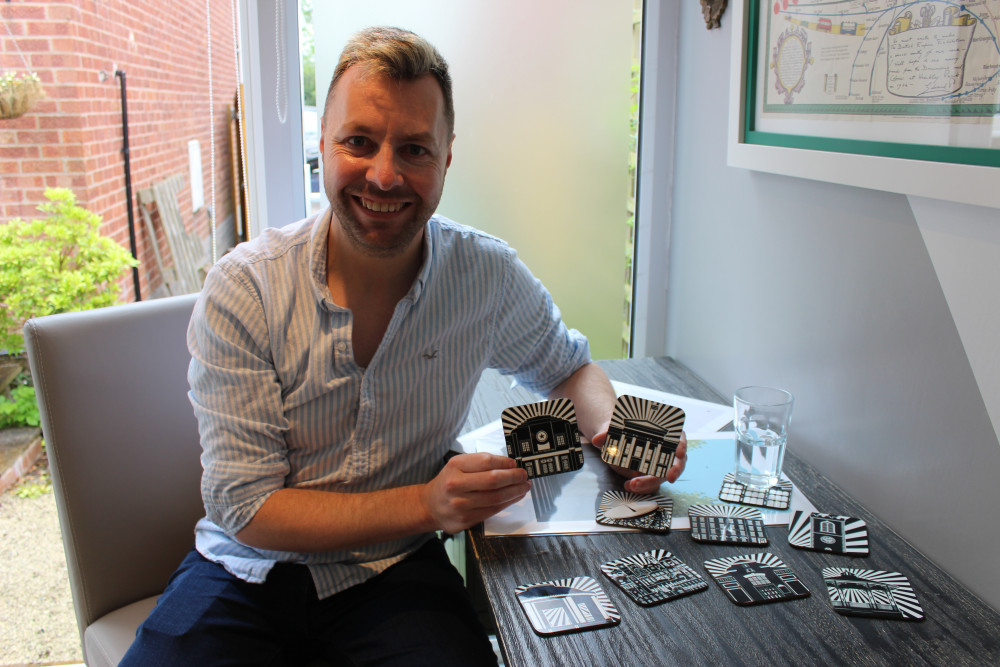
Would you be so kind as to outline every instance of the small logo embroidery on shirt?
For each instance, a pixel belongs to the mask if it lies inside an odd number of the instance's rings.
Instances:
[[[438,349],[436,348],[433,350],[423,353],[422,357],[428,360],[433,360],[437,358],[438,354]]]

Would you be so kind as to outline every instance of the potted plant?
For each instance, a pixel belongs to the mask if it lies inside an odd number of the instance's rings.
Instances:
[[[18,75],[13,72],[7,72],[0,75],[0,118],[11,119],[19,117],[32,108],[36,101],[42,97],[43,91],[39,78],[35,73],[29,73]]]

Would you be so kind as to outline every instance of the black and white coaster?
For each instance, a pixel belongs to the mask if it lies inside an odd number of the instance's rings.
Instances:
[[[822,570],[829,598],[834,610],[841,614],[847,615],[915,621],[925,620],[923,611],[907,578],[900,573],[875,570],[834,567],[829,567]]]
[[[615,625],[620,622],[620,615],[598,583],[591,577],[582,576],[573,578],[519,586],[515,593],[535,632],[541,635],[548,635],[592,629]]]
[[[672,518],[673,500],[666,496],[637,494],[626,491],[608,490],[603,495],[597,511],[596,520],[598,524],[631,528],[660,533],[670,532]]]
[[[725,502],[733,502],[742,504],[782,510],[788,508],[793,488],[791,482],[787,480],[781,480],[777,485],[762,489],[757,489],[736,481],[734,473],[727,473],[724,477],[722,488],[720,492],[719,499]]]
[[[575,407],[570,399],[558,399],[511,407],[503,410],[501,416],[508,456],[516,461],[518,466],[527,470],[529,479],[581,469],[583,465],[583,453],[576,418]]]
[[[788,541],[792,546],[803,549],[856,556],[867,556],[869,552],[868,533],[866,523],[858,518],[814,512],[809,513],[799,510],[794,512],[789,525]]]
[[[769,603],[806,597],[811,594],[793,571],[772,553],[760,553],[748,555],[706,560],[704,566],[734,604],[746,606]]]
[[[602,459],[607,463],[648,475],[664,478],[673,463],[683,428],[685,412],[680,408],[632,396],[624,395],[617,398],[602,453]]]
[[[692,539],[700,542],[737,545],[767,545],[768,541],[761,512],[750,507],[739,507],[728,505],[699,504],[688,507],[688,514]]]
[[[667,551],[660,549],[634,555],[605,563],[601,567],[602,572],[614,582],[630,597],[640,605],[649,606],[708,589],[708,583],[691,568]]]

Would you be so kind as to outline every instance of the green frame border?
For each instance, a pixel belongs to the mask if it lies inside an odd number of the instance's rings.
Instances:
[[[945,146],[899,143],[775,133],[755,130],[756,96],[758,82],[756,78],[760,12],[761,0],[746,0],[748,18],[743,57],[746,66],[743,129],[743,143],[749,144],[874,156],[978,166],[1000,167],[1000,149]]]

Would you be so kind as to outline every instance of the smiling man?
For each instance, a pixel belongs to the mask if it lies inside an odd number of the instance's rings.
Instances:
[[[373,27],[354,36],[343,51],[327,96],[320,147],[330,208],[314,217],[265,233],[223,257],[208,275],[189,328],[191,398],[201,434],[205,517],[196,526],[195,547],[177,570],[122,665],[295,665],[319,658],[336,665],[495,665],[495,659],[456,570],[451,565],[434,531],[460,532],[521,499],[530,487],[525,473],[509,458],[482,453],[447,456],[461,430],[482,370],[495,367],[543,395],[573,399],[582,435],[599,444],[605,439],[615,397],[605,374],[590,361],[586,338],[565,326],[549,294],[503,241],[434,214],[452,161],[454,114],[448,66],[432,46],[411,32]],[[652,491],[662,480],[647,477],[628,480],[626,489]],[[667,478],[673,482],[684,467],[683,445]]]

